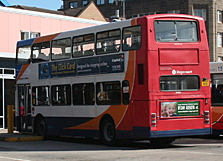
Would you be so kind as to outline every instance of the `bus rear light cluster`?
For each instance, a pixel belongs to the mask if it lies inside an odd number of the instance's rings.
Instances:
[[[210,112],[209,111],[205,111],[204,114],[204,122],[205,124],[209,124],[210,122]]]
[[[156,113],[152,113],[151,116],[151,121],[152,127],[155,127],[156,125]]]

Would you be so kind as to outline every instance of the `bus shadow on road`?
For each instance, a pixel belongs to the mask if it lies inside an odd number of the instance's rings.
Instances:
[[[86,150],[125,150],[131,150],[150,149],[155,149],[174,148],[184,148],[191,147],[191,145],[181,144],[174,144],[176,143],[171,144],[161,145],[157,145],[151,144],[148,140],[140,141],[120,141],[116,144],[113,146],[107,146],[102,143],[99,139],[87,138],[80,138],[68,137],[64,137],[50,136],[52,137],[48,137],[47,140],[58,141],[63,142],[67,142],[77,144],[88,145]],[[92,149],[91,148],[92,146]]]

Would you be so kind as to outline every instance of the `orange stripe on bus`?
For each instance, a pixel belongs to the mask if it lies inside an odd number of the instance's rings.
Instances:
[[[45,36],[36,38],[34,41],[34,43],[38,43],[42,42],[51,41],[57,36],[61,33],[55,33],[57,34],[49,35]]]
[[[21,67],[23,68],[21,68],[17,78],[16,77],[16,81],[19,80],[26,70],[30,64],[26,64]]]
[[[103,115],[108,114],[112,116],[114,120],[116,126],[117,125],[118,125],[123,118],[124,113],[125,113],[128,107],[128,105],[111,105],[107,110],[95,118],[87,122],[73,127],[67,128],[65,129],[78,129],[95,130],[99,130],[99,125],[98,127],[101,118]],[[129,81],[130,89],[130,93],[132,90],[134,77],[135,73],[134,66],[135,62],[134,53],[136,51],[130,51],[129,53],[128,66],[125,77],[126,78],[124,79]],[[131,96],[131,93],[130,94]]]
[[[220,118],[222,118],[223,110],[223,108],[221,107],[215,106],[213,107],[212,108],[212,123],[216,123],[214,122],[219,121]]]
[[[126,111],[129,105],[111,105],[107,110],[95,118],[85,123],[73,127],[67,128],[65,129],[78,129],[95,130],[99,130],[99,125],[98,127],[101,118],[103,115],[108,114],[112,116],[114,120],[116,126],[120,123],[124,116],[124,114]],[[125,80],[127,80],[129,81],[130,95],[131,96],[133,90],[133,86],[135,73],[135,59],[134,54],[135,56],[135,51],[129,51],[129,56],[128,61],[127,72],[126,70]],[[133,26],[137,24],[137,23],[136,19],[132,19],[131,24]]]
[[[132,19],[131,22],[132,27],[133,26],[138,24],[137,23],[136,19]]]

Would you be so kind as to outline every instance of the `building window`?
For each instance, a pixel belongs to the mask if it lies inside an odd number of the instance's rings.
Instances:
[[[218,62],[222,62],[223,61],[223,57],[222,56],[218,56],[217,61]]]
[[[38,32],[22,31],[21,32],[21,40],[27,40],[25,39],[35,38],[40,36],[40,33]]]
[[[139,16],[140,17],[145,16],[145,14],[144,13],[140,13]]]
[[[172,11],[167,11],[167,13],[180,13],[180,10],[170,10]]]
[[[29,32],[23,31],[21,31],[21,40],[24,40],[29,39]]]
[[[104,0],[97,0],[97,5],[101,5],[106,3],[105,2]]]
[[[82,6],[86,6],[88,3],[88,1],[82,1]]]
[[[114,4],[114,0],[109,0],[108,3],[112,4],[113,2]]]
[[[160,14],[162,12],[152,12],[148,13],[144,13],[134,14],[132,15],[133,19],[135,17],[147,16],[148,15]]]
[[[133,14],[132,17],[134,18],[135,17],[139,17],[139,15],[137,14]]]
[[[217,33],[217,45],[218,47],[222,47],[223,46],[222,41],[222,37],[223,33]]]
[[[217,22],[222,23],[222,13],[223,11],[217,11]]]
[[[77,8],[78,6],[78,2],[71,2],[70,4],[70,8]]]
[[[194,14],[195,16],[199,16],[202,17],[206,22],[206,9],[194,9]]]

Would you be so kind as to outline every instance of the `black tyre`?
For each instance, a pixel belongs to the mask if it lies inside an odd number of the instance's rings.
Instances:
[[[35,131],[38,136],[42,136],[46,137],[46,124],[44,118],[41,117],[37,119],[35,126]]]
[[[101,133],[101,138],[102,142],[106,145],[111,146],[115,145],[116,141],[116,132],[114,123],[112,119],[111,118],[107,118],[103,120],[100,131]]]

